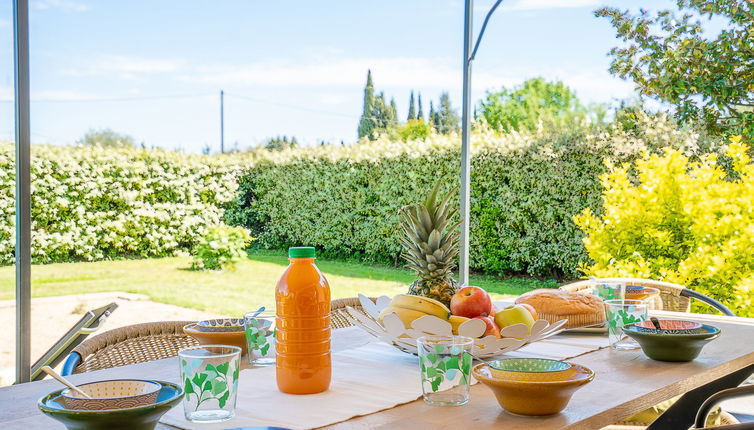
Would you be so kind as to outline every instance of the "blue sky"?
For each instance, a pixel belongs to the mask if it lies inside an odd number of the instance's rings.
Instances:
[[[204,146],[219,147],[219,90],[226,90],[226,146],[236,141],[241,148],[256,144],[273,135],[293,135],[303,142],[355,140],[367,69],[372,68],[377,90],[396,98],[400,117],[405,118],[410,89],[421,92],[427,113],[429,100],[448,90],[455,107],[460,106],[463,0],[294,0],[273,2],[230,0],[31,0],[32,138],[34,143],[72,143],[91,128],[111,128],[131,135],[148,145],[197,152]],[[566,81],[586,102],[606,102],[634,94],[632,85],[609,75],[607,51],[618,43],[607,20],[594,18],[593,10],[606,4],[627,8],[671,6],[670,0],[506,0],[492,18],[474,66],[473,95],[476,103],[487,90],[517,84],[527,78],[539,76]],[[12,2],[0,2],[0,141],[13,139]],[[476,0],[475,7],[477,30],[492,0]]]

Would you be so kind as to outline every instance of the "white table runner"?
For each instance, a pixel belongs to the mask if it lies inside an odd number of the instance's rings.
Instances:
[[[240,372],[239,388],[235,418],[220,424],[194,424],[185,420],[182,403],[170,411],[160,420],[166,424],[183,429],[198,430],[217,430],[248,426],[275,426],[293,429],[315,428],[333,424],[358,416],[373,413],[417,400],[422,395],[418,358],[380,342],[363,331],[363,336],[374,339],[364,346],[333,353],[333,374],[330,389],[323,393],[311,395],[291,395],[280,393],[276,387],[274,367],[247,369]],[[606,336],[583,335],[560,335],[532,344],[506,355],[512,357],[537,357],[563,360],[608,346]],[[339,335],[354,335],[353,331],[362,329],[352,327],[335,331],[334,338]]]

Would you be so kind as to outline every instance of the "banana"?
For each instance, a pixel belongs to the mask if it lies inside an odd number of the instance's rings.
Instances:
[[[469,318],[461,316],[451,315],[449,319],[450,324],[451,322],[452,329],[452,333],[456,335],[458,334],[458,329],[461,324],[469,320]]]
[[[380,313],[378,317],[378,322],[382,324],[384,316],[390,313],[396,313],[401,320],[406,328],[411,328],[411,323],[415,320],[427,314],[427,313],[409,309],[391,306],[386,307],[388,308],[383,309]]]
[[[392,307],[410,309],[432,315],[447,321],[450,315],[450,310],[442,303],[436,300],[430,298],[419,296],[401,294],[394,297],[389,305]]]

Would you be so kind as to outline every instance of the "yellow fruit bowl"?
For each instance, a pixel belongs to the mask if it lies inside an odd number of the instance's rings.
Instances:
[[[526,381],[512,380],[496,377],[492,372],[488,365],[483,363],[472,368],[472,373],[475,378],[492,390],[500,406],[505,410],[513,414],[531,416],[540,416],[557,414],[566,408],[574,392],[594,379],[595,373],[586,367],[568,362],[575,371],[569,378],[557,381]]]

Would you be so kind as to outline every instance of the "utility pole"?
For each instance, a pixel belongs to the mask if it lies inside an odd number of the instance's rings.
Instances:
[[[220,145],[221,153],[224,153],[224,92],[222,89],[220,92]]]

